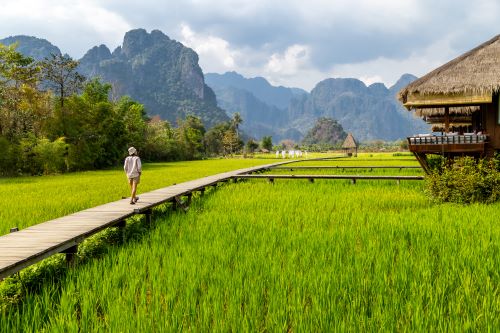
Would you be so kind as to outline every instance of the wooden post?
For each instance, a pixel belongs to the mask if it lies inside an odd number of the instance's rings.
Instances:
[[[10,233],[16,232],[20,230],[19,229],[18,227],[14,227],[10,229]]]
[[[175,197],[172,201],[172,207],[173,211],[176,211],[177,209],[177,204],[178,206],[177,201],[177,197]]]
[[[192,200],[192,194],[193,196],[192,192],[191,192],[187,194],[187,199],[188,197],[187,201],[187,205],[190,205]]]
[[[449,115],[449,108],[447,105],[445,108],[445,118],[444,116],[445,124],[445,133],[448,133],[449,131],[449,126],[450,122]]]
[[[120,221],[116,224],[116,228],[117,226],[120,234],[121,240],[122,243],[126,242],[125,241],[125,230],[124,230],[126,226],[126,221],[124,220]]]
[[[150,209],[145,212],[145,218],[147,226],[149,227],[151,226],[152,218],[152,210]]]
[[[200,194],[202,197],[205,193],[205,187],[204,187],[200,189]]]
[[[269,182],[274,183],[274,178],[269,178]]]
[[[309,178],[309,182],[314,183],[314,178]]]
[[[66,261],[67,265],[71,267],[75,265],[75,261],[76,255],[78,251],[78,245],[75,245],[61,252],[62,254],[63,252],[66,256]]]
[[[351,180],[351,184],[355,185],[356,183],[356,178],[352,178]]]

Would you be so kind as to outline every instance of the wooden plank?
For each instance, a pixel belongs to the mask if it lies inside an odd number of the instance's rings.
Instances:
[[[263,174],[258,175],[242,175],[234,176],[234,178],[261,179],[355,179],[378,180],[424,180],[424,176],[395,176],[373,175],[310,175],[296,175],[274,174]]]
[[[278,166],[271,169],[285,169],[289,170],[290,169],[421,169],[421,167],[419,166],[344,166],[341,165],[337,166]]]

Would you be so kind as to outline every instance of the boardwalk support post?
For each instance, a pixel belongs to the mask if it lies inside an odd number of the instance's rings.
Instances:
[[[76,255],[78,251],[78,245],[74,245],[61,252],[62,253],[64,253],[66,258],[66,262],[69,267],[73,267],[75,264]]]
[[[126,221],[124,220],[120,220],[116,225],[116,226],[118,229],[120,234],[121,242],[124,243],[125,241],[125,233]]]
[[[356,183],[356,178],[352,178],[351,180],[351,184],[355,185]]]
[[[314,183],[314,178],[309,178],[309,182]]]
[[[189,207],[185,206],[180,197],[181,196],[176,196],[174,199],[174,209],[175,211],[178,207],[182,208],[183,212],[186,213],[189,209]]]
[[[269,178],[269,182],[273,184],[274,182],[274,178]]]
[[[19,229],[18,227],[14,227],[10,229],[10,233],[16,232],[20,230]]]
[[[151,226],[152,218],[152,211],[153,210],[149,209],[148,210],[144,212],[145,216],[146,223],[148,227]]]

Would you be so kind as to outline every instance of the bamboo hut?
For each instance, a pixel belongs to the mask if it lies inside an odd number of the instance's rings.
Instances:
[[[342,149],[346,155],[347,156],[352,156],[357,157],[357,153],[358,145],[352,134],[353,133],[348,133],[348,134],[342,145]]]
[[[500,109],[499,102],[500,80],[500,35],[499,35],[434,70],[402,89],[398,94],[398,98],[409,111],[413,111],[433,126],[433,130],[438,130],[442,131],[441,135],[431,134],[420,134],[408,138],[409,147],[427,172],[426,154],[440,154],[450,157],[459,155],[492,156],[500,149]]]

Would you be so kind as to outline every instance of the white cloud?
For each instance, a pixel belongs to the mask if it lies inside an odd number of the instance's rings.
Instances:
[[[20,34],[33,35],[46,39],[61,48],[62,52],[68,53],[76,58],[81,57],[85,51],[94,45],[104,43],[111,45],[119,44],[125,32],[132,28],[123,17],[100,6],[99,1],[87,0],[47,0],[43,1],[31,0],[17,0],[15,1],[5,1],[0,12],[0,31],[7,35],[16,35]]]
[[[284,54],[275,53],[271,55],[270,59],[266,65],[266,72],[273,73],[278,73],[284,76],[292,76],[297,74],[301,70],[309,65],[309,48],[305,45],[300,45],[296,44],[287,48]]]
[[[458,55],[450,46],[451,38],[444,38],[433,43],[423,50],[418,50],[412,53],[409,57],[402,59],[397,59],[385,57],[381,57],[364,62],[347,64],[334,65],[329,73],[333,77],[353,77],[361,80],[368,84],[376,82],[381,82],[390,87],[399,79],[402,74],[407,73],[413,74],[417,76],[421,76],[450,60]],[[379,81],[372,81],[376,78]]]
[[[194,49],[198,53],[200,60],[200,65],[205,72],[223,72],[236,69],[236,60],[241,54],[239,51],[231,49],[229,43],[225,40],[216,36],[200,34],[195,32],[185,23],[181,24],[181,42],[185,45]]]
[[[357,77],[368,83],[378,80],[390,85],[404,73],[422,74],[498,33],[497,17],[500,10],[499,0],[479,0],[475,1],[457,0],[278,0],[185,0],[179,1],[165,0],[0,0],[0,38],[19,34],[34,35],[48,40],[77,59],[93,46],[104,43],[112,48],[120,44],[126,31],[135,28],[158,29],[197,51],[204,72],[222,72],[234,70],[248,77],[263,76],[275,84],[311,89],[318,81],[330,77]]]

